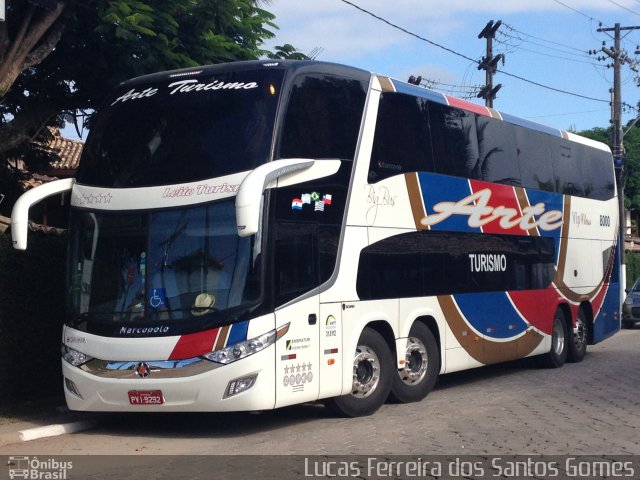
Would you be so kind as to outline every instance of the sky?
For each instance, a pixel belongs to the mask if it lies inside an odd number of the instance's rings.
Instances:
[[[495,35],[493,55],[505,54],[505,62],[493,78],[494,85],[503,84],[493,104],[497,110],[560,129],[581,131],[595,127],[608,127],[611,114],[609,89],[613,88],[613,71],[610,59],[599,61],[595,58],[606,54],[589,55],[589,51],[613,46],[613,33],[597,32],[601,22],[604,29],[620,23],[622,27],[640,26],[640,0],[278,0],[265,0],[260,6],[275,15],[275,37],[264,45],[272,51],[276,45],[291,44],[305,54],[317,53],[315,59],[349,65],[405,81],[412,75],[430,80],[431,89],[484,104],[484,100],[476,98],[477,87],[485,84],[485,72],[478,70],[476,62],[486,54],[486,39],[478,39],[478,34],[490,20],[503,22]],[[627,104],[637,108],[640,97],[640,89],[635,81],[638,75],[626,64],[622,69],[622,100]],[[631,60],[639,60],[640,30],[623,31],[622,48]],[[623,125],[640,115],[636,108],[627,108],[623,111]],[[64,130],[65,137],[76,138],[73,127],[69,126]],[[514,75],[548,87],[544,88],[518,79]]]
[[[433,81],[431,89],[459,97],[468,97],[475,87],[485,85],[485,75],[471,59],[479,60],[486,54],[486,40],[477,37],[489,20],[503,21],[495,36],[493,54],[505,53],[505,65],[499,64],[499,70],[569,93],[561,93],[523,81],[499,72],[494,76],[493,85],[503,84],[494,101],[495,109],[554,127],[579,131],[596,127],[608,127],[611,113],[609,89],[613,88],[613,69],[605,67],[612,61],[599,61],[595,58],[606,54],[589,55],[587,51],[613,46],[613,33],[598,32],[600,21],[605,28],[620,22],[621,26],[640,26],[640,0],[296,0],[270,0],[263,7],[276,15],[276,37],[267,43],[267,48],[289,43],[305,54],[321,51],[315,59],[350,65],[405,81],[412,75]],[[637,107],[640,96],[634,73],[627,65],[622,67],[622,100],[632,106]],[[640,43],[640,30],[629,30],[621,45],[631,60],[640,59],[635,53]],[[627,108],[623,116],[623,124],[637,117],[638,110]],[[402,31],[356,8],[353,4],[407,31]],[[461,55],[456,55],[427,41],[438,44]],[[483,104],[484,100],[471,95],[472,101]]]

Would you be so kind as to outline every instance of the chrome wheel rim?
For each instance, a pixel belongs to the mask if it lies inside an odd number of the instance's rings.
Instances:
[[[356,354],[353,365],[353,379],[352,396],[359,398],[365,398],[372,394],[376,389],[380,380],[380,362],[378,357],[373,350],[366,346],[358,346],[356,349]]]
[[[426,347],[418,338],[413,337],[409,337],[407,341],[407,346],[405,352],[405,359],[404,368],[398,371],[398,373],[403,383],[412,386],[422,381],[426,374],[428,366],[428,359]]]
[[[562,325],[561,320],[557,319],[557,320],[554,324],[552,341],[553,343],[552,347],[556,355],[560,356],[564,350],[565,340],[564,330]]]

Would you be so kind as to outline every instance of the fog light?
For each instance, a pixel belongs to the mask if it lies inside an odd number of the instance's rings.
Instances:
[[[255,384],[258,374],[252,374],[254,375],[238,378],[230,381],[225,391],[223,398],[227,398],[247,390],[251,388]]]
[[[74,382],[69,379],[65,377],[64,379],[66,388],[72,393],[82,399],[83,399],[82,395],[81,395],[77,386]]]

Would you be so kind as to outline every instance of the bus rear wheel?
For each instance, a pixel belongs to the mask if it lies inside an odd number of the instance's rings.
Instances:
[[[568,352],[568,329],[565,315],[561,309],[557,309],[555,313],[552,326],[551,345],[550,351],[540,357],[540,363],[543,367],[552,368],[557,368],[563,366],[567,358]]]
[[[569,336],[571,339],[568,344],[568,352],[567,361],[575,363],[582,361],[586,355],[588,340],[588,331],[587,315],[581,307],[578,311],[576,322],[576,326]]]
[[[371,415],[382,406],[389,395],[392,380],[393,366],[390,348],[380,333],[370,328],[365,328],[360,336],[353,360],[353,379],[350,393],[330,400],[328,405],[341,414],[348,417],[354,417]]]
[[[415,322],[410,330],[405,350],[404,367],[393,378],[390,397],[392,401],[404,403],[415,402],[424,399],[433,388],[439,374],[440,366],[439,349],[434,335],[426,325],[420,322]]]

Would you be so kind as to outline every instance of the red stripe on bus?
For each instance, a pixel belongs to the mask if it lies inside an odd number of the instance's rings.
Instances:
[[[546,334],[551,335],[552,329],[552,323],[556,308],[562,300],[556,289],[552,287],[545,288],[547,289],[535,290],[511,291],[507,292],[515,307],[529,324]]]
[[[473,193],[486,189],[491,190],[491,196],[488,203],[494,210],[499,207],[504,207],[513,210],[513,215],[509,217],[501,216],[490,222],[482,226],[483,233],[511,234],[516,235],[528,235],[528,231],[522,229],[519,224],[509,228],[502,227],[501,220],[508,221],[514,221],[522,217],[522,212],[514,188],[508,185],[495,184],[481,181],[471,180],[470,184]]]
[[[487,107],[453,97],[446,95],[445,96],[448,102],[451,107],[459,108],[465,110],[481,115],[486,116],[492,116],[490,111]]]
[[[220,329],[216,328],[211,330],[181,336],[170,355],[168,360],[178,360],[196,357],[212,351]]]

